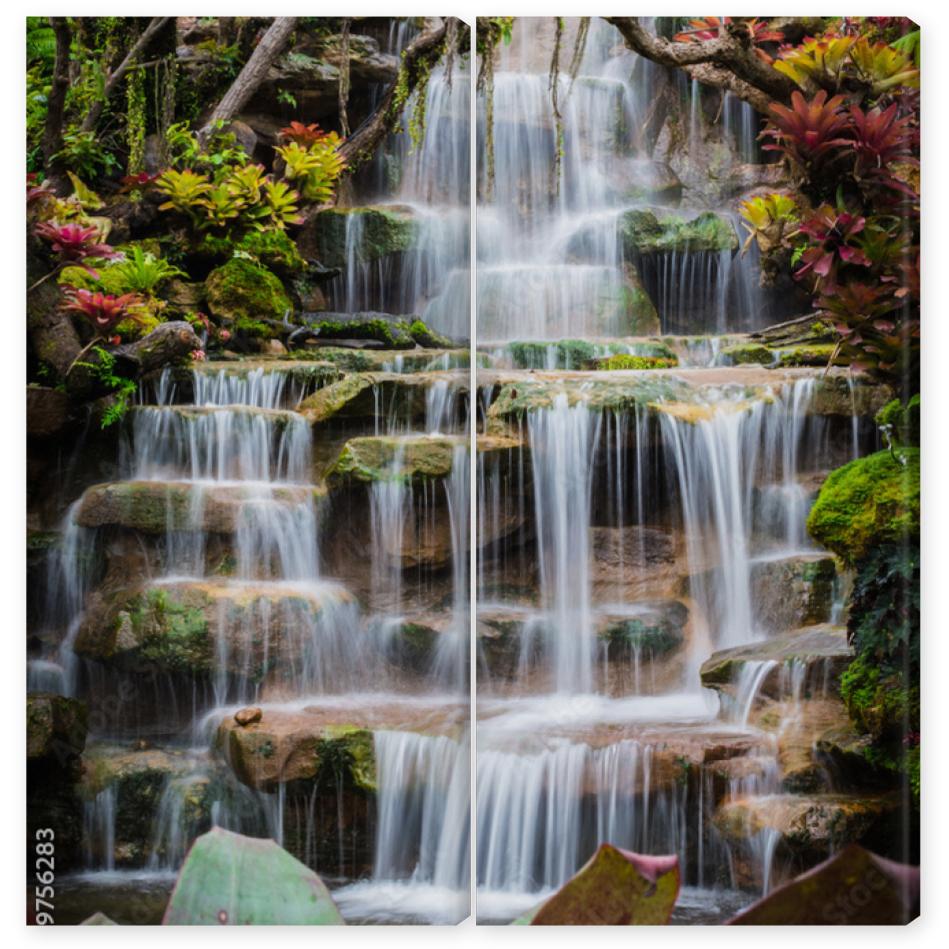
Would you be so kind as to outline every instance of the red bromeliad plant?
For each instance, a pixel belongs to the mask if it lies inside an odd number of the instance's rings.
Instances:
[[[118,193],[127,193],[131,191],[143,189],[155,183],[162,173],[157,173],[141,172],[140,173],[127,175],[121,179],[121,187]]]
[[[806,221],[800,226],[797,233],[811,239],[801,256],[804,265],[794,273],[798,280],[811,272],[826,289],[836,285],[837,270],[842,265],[869,266],[870,261],[854,240],[864,229],[866,221],[863,217],[837,211],[829,205],[823,205]]]
[[[75,224],[62,225],[51,222],[45,222],[35,226],[34,233],[48,242],[54,253],[58,254],[61,263],[75,263],[81,266],[97,279],[98,275],[85,261],[90,258],[110,260],[122,256],[109,245],[100,242],[99,229],[93,226],[86,227]]]
[[[99,334],[103,336],[113,329],[122,321],[133,316],[129,311],[130,307],[140,302],[139,296],[131,293],[118,296],[70,287],[63,290],[67,302],[63,305],[63,309],[79,313],[85,317]]]
[[[763,146],[764,150],[779,151],[803,169],[812,173],[837,158],[842,148],[852,148],[852,141],[848,134],[848,116],[843,107],[843,96],[838,95],[828,99],[827,92],[821,89],[809,103],[800,92],[794,91],[791,96],[791,109],[775,102],[770,107],[772,125],[765,129],[761,136],[775,140]]]
[[[327,133],[321,129],[318,123],[306,125],[298,121],[293,121],[279,131],[279,138],[285,142],[294,142],[302,146],[307,147],[326,137]]]
[[[898,116],[898,104],[894,103],[885,109],[877,107],[865,112],[857,105],[851,107],[850,114],[853,140],[852,145],[856,158],[854,172],[856,179],[867,179],[915,197],[916,192],[906,183],[894,177],[889,167],[898,162],[910,166],[918,166],[918,160],[915,156],[915,147],[918,140],[918,130],[914,125],[912,115]]]

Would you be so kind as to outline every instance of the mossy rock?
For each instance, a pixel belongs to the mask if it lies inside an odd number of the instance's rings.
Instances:
[[[369,437],[349,439],[339,456],[326,473],[325,478],[328,485],[336,487],[349,483],[371,483],[388,480],[397,480],[411,484],[421,484],[433,479],[449,477],[453,467],[455,448],[466,443],[464,438],[446,436],[390,437]],[[393,468],[396,457],[400,456],[397,470]]]
[[[422,347],[428,349],[443,349],[450,348],[452,344],[451,340],[429,328],[422,319],[417,319],[408,324],[408,333],[417,344]]]
[[[47,759],[63,764],[82,753],[86,740],[88,717],[86,704],[76,699],[50,693],[29,693],[27,697],[27,758],[30,762]]]
[[[279,278],[268,269],[245,259],[233,258],[209,274],[206,283],[208,306],[211,312],[219,321],[247,335],[268,338],[275,334],[262,320],[283,320],[286,314],[292,311],[292,304]]]
[[[743,365],[750,364],[771,365],[775,360],[775,354],[765,346],[747,343],[723,348],[720,355],[728,360],[729,365]]]
[[[299,274],[306,270],[307,265],[296,244],[285,230],[271,228],[266,230],[252,229],[235,242],[229,238],[216,235],[204,235],[196,248],[196,253],[224,260],[233,257],[235,253],[253,257],[257,263],[283,276]]]
[[[594,361],[594,369],[607,371],[663,369],[675,367],[679,363],[676,357],[671,358],[652,356],[643,356],[623,353],[625,354],[617,354]]]
[[[777,360],[776,365],[781,368],[802,367],[810,366],[815,367],[824,367],[830,364],[844,366],[849,364],[846,357],[838,353],[836,343],[814,343],[812,344],[803,344],[789,347],[773,348],[771,352]]]
[[[317,330],[320,339],[340,339],[373,340],[381,344],[383,348],[394,350],[410,350],[416,348],[416,340],[408,323],[393,320],[384,314],[367,313],[352,317],[340,317],[312,322],[308,324],[312,329]],[[417,321],[423,331],[428,332],[423,322]],[[446,344],[450,345],[447,340],[441,339],[439,345]]]
[[[357,259],[362,262],[372,262],[391,255],[411,250],[417,239],[417,224],[409,210],[398,206],[382,207],[369,207],[355,208],[331,208],[320,211],[313,217],[310,232],[318,259],[326,267],[344,267],[347,262],[347,225],[350,220],[361,231],[353,249]]]
[[[909,399],[905,404],[898,399],[892,400],[880,410],[876,417],[877,425],[888,434],[893,444],[900,446],[920,446],[920,397],[917,393]]]
[[[739,244],[738,236],[730,220],[713,212],[704,212],[690,220],[670,215],[657,216],[654,212],[642,209],[626,211],[619,220],[620,233],[627,255],[632,258],[638,255],[666,252],[707,252],[737,251]]]
[[[644,606],[641,616],[624,617],[620,616],[608,617],[598,631],[598,638],[607,645],[609,659],[616,660],[627,656],[632,652],[650,660],[670,653],[680,648],[684,641],[684,630],[689,615],[687,607],[676,600]]]
[[[851,462],[831,473],[823,485],[807,521],[808,531],[814,539],[841,557],[849,566],[866,555],[871,548],[885,544],[899,544],[918,535],[920,512],[920,454],[918,448],[902,448],[897,454],[885,450]],[[896,456],[905,460],[903,465]]]

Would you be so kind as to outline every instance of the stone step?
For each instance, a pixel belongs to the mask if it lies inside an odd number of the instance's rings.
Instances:
[[[362,372],[349,374],[338,382],[319,390],[299,404],[299,412],[315,426],[329,422],[359,423],[376,427],[390,423],[402,427],[424,422],[427,414],[429,392],[435,384],[443,381],[448,389],[448,394],[457,396],[456,421],[462,422],[464,398],[468,391],[468,371],[457,370],[445,372],[400,373],[390,372]]]
[[[457,450],[461,448],[466,459],[468,439],[464,436],[430,435],[402,435],[398,436],[370,436],[354,438],[347,441],[339,456],[325,473],[325,480],[331,490],[358,484],[369,484],[385,481],[397,481],[410,485],[418,485],[450,477],[454,469]]]
[[[460,703],[434,704],[423,699],[416,701],[393,696],[389,699],[361,696],[355,701],[293,707],[267,705],[223,714],[216,730],[214,745],[218,753],[227,760],[237,779],[251,787],[272,792],[279,784],[316,780],[328,763],[331,768],[342,765],[354,785],[366,791],[374,791],[376,787],[375,761],[372,733],[379,730],[409,731],[430,735],[443,735],[460,741],[466,733],[467,707]]]
[[[88,528],[119,527],[144,533],[162,535],[169,531],[201,530],[207,533],[232,534],[238,529],[247,506],[278,505],[289,507],[319,503],[327,495],[323,486],[275,484],[264,482],[183,481],[123,481],[94,485],[84,492],[75,515],[78,525]]]
[[[789,670],[793,664],[803,665],[805,687],[813,676],[821,682],[833,683],[853,658],[853,648],[848,644],[846,628],[824,624],[792,631],[761,641],[715,652],[700,668],[701,681],[705,687],[735,695],[743,671],[753,666],[767,674],[758,684],[758,693],[780,699],[787,696],[790,687]],[[765,663],[773,664],[770,670],[762,670]]]
[[[356,661],[360,653],[358,613],[352,597],[343,586],[327,580],[307,583],[254,581],[184,579],[154,582],[108,595],[93,593],[74,644],[76,654],[133,672],[162,671],[183,676],[223,674],[258,681],[267,676],[276,679],[289,678],[302,688],[313,678],[339,676],[354,670],[339,667]],[[309,668],[320,660],[336,664],[335,668]]]

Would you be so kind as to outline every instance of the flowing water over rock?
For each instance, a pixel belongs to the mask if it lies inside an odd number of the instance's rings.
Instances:
[[[481,920],[510,920],[567,880],[603,841],[644,853],[677,853],[687,892],[715,920],[802,865],[788,832],[775,816],[789,794],[829,790],[810,753],[818,718],[843,714],[834,683],[848,648],[835,623],[836,565],[808,542],[804,524],[821,475],[866,446],[871,404],[850,398],[857,383],[834,370],[747,369],[728,356],[749,329],[775,322],[775,299],[758,286],[757,260],[738,253],[736,203],[705,204],[694,190],[688,207],[656,184],[658,169],[638,144],[653,69],[623,48],[618,32],[594,18],[575,80],[565,71],[579,23],[567,20],[555,115],[548,72],[554,36],[548,21],[518,20],[512,43],[495,52],[493,85],[479,97],[478,342],[492,369],[479,369],[478,547],[478,627],[477,880]],[[756,160],[752,116],[730,99],[722,107],[723,135],[735,163]],[[701,159],[709,131],[692,88],[687,143],[693,163]],[[485,99],[493,95],[493,177],[488,172]],[[502,455],[484,451],[496,439],[509,446]]]

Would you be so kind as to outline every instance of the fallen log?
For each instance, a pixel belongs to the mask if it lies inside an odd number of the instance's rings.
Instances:
[[[66,392],[75,400],[88,401],[114,391],[103,378],[109,356],[113,359],[112,374],[132,379],[136,379],[149,372],[174,362],[201,348],[201,343],[190,323],[182,321],[163,323],[142,339],[105,350],[100,340],[89,344],[73,361],[65,375]]]

